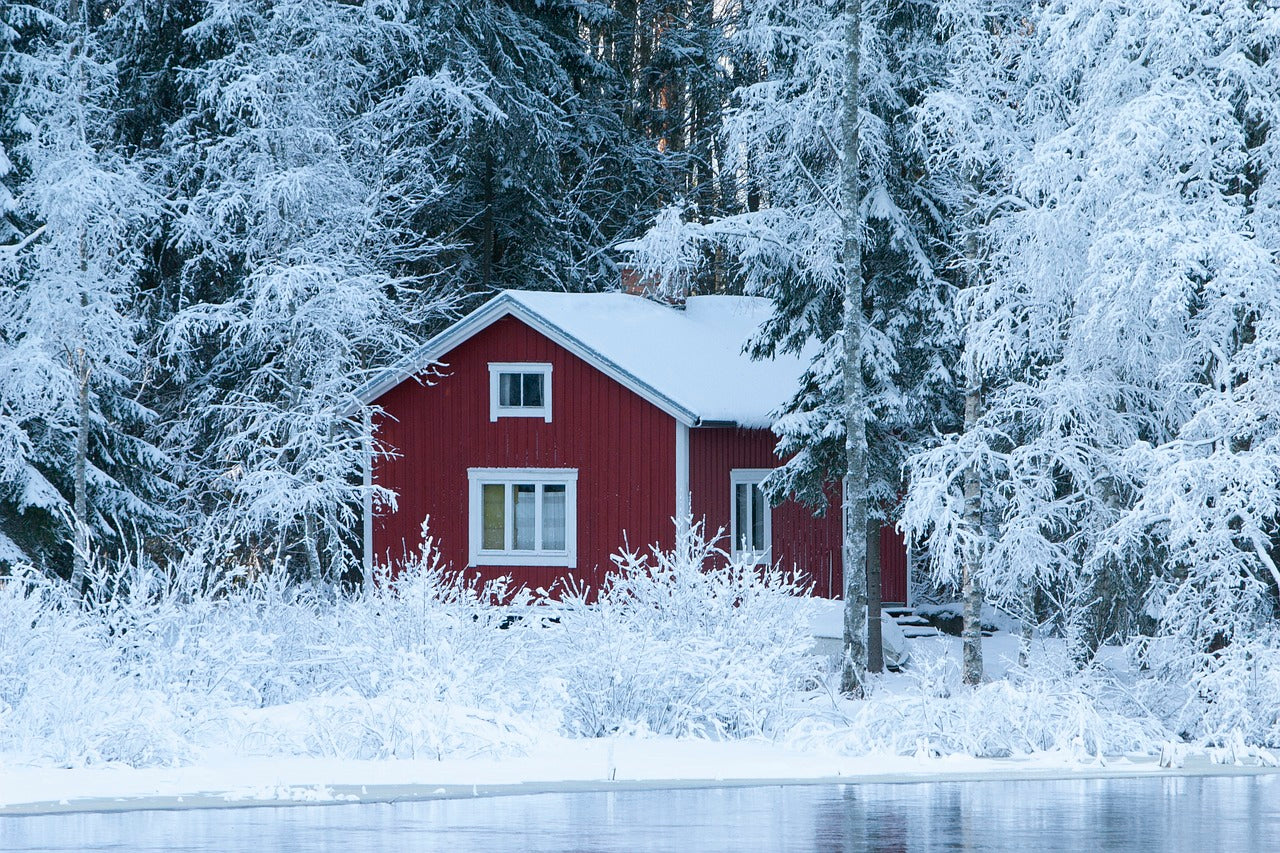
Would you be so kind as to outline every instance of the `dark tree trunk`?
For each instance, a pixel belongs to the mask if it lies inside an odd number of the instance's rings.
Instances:
[[[878,673],[883,671],[883,645],[881,619],[882,603],[882,575],[880,541],[881,521],[872,517],[867,524],[867,627],[868,642],[867,653],[867,668],[870,673]]]
[[[91,427],[89,400],[89,384],[90,372],[85,351],[79,348],[71,359],[78,383],[78,418],[76,451],[74,465],[74,540],[73,568],[71,580],[72,588],[77,595],[81,593],[86,575],[89,547],[89,534],[87,496],[87,463],[89,431]]]
[[[491,151],[486,151],[484,158],[483,183],[483,203],[481,251],[481,278],[484,285],[489,287],[493,284],[496,243],[494,176],[493,156]]]

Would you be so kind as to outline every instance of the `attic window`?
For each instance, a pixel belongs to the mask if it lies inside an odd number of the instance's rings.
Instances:
[[[548,363],[490,363],[490,420],[495,421],[503,417],[539,417],[549,423],[552,419],[551,398],[551,381],[552,365]]]

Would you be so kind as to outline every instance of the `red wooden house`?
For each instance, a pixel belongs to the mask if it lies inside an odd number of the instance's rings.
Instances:
[[[488,577],[507,574],[530,588],[551,589],[568,577],[598,588],[613,565],[609,557],[622,547],[673,546],[674,518],[690,513],[712,533],[724,529],[726,550],[746,551],[805,573],[819,596],[839,597],[841,589],[841,513],[834,501],[822,517],[792,500],[770,509],[757,484],[776,465],[770,413],[792,395],[807,359],[795,356],[753,362],[741,349],[770,313],[767,301],[751,297],[695,296],[678,307],[623,293],[577,294],[505,291],[433,338],[404,362],[369,383],[358,396],[375,407],[371,427],[393,455],[373,458],[366,476],[398,494],[397,510],[378,514],[365,507],[365,567],[415,552],[425,516],[446,561]],[[883,600],[906,602],[906,558],[901,539],[888,527],[882,534]]]

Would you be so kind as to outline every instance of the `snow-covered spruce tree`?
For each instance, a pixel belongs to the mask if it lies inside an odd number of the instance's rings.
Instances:
[[[407,330],[450,304],[441,287],[402,272],[421,267],[441,246],[402,217],[421,199],[422,173],[439,159],[426,156],[419,164],[418,187],[407,185],[395,152],[383,135],[389,115],[434,126],[462,126],[492,106],[461,71],[416,72],[426,48],[421,29],[392,4],[302,0],[224,0],[207,4],[205,17],[186,33],[206,59],[187,77],[193,111],[171,126],[166,155],[180,201],[173,246],[187,257],[178,307],[166,323],[161,350],[179,394],[173,410],[186,416],[172,427],[173,441],[186,460],[185,479],[196,512],[230,545],[299,558],[313,581],[335,578],[349,565],[349,534],[367,490],[359,478],[364,438],[344,416],[360,382],[408,344]]]
[[[737,90],[725,124],[725,170],[737,173],[745,211],[704,222],[685,221],[669,210],[643,239],[630,244],[640,264],[668,276],[690,275],[703,256],[697,249],[711,244],[731,258],[744,291],[773,299],[776,313],[753,348],[758,355],[799,349],[815,339],[821,345],[798,393],[778,417],[779,453],[790,457],[765,484],[775,500],[790,494],[815,504],[825,500],[823,484],[845,476],[850,507],[845,578],[852,664],[845,674],[845,688],[855,690],[867,657],[864,637],[870,634],[872,668],[878,668],[878,590],[872,589],[874,617],[867,625],[864,580],[868,532],[879,530],[875,518],[892,514],[902,487],[900,462],[921,433],[954,420],[946,353],[953,324],[939,322],[949,290],[934,271],[935,240],[941,229],[911,127],[910,110],[936,74],[932,3],[901,2],[852,8],[846,4],[763,0],[746,4],[735,39],[744,59],[762,68],[762,79]],[[859,71],[853,79],[845,73],[856,58]]]
[[[121,106],[114,124],[114,131],[119,145],[137,157],[150,158],[162,147],[167,129],[175,116],[185,113],[188,107],[182,82],[183,71],[199,63],[197,47],[183,32],[199,21],[206,6],[205,0],[115,0],[99,31],[99,39],[115,59],[117,74],[117,88]]]
[[[609,249],[620,234],[633,233],[654,210],[664,179],[662,151],[641,133],[631,105],[631,77],[617,42],[635,37],[626,17],[604,3],[448,0],[411,6],[410,19],[423,41],[421,61],[426,69],[464,75],[482,85],[494,108],[460,133],[448,128],[453,155],[447,162],[448,191],[439,192],[432,175],[422,191],[432,197],[415,224],[451,246],[437,261],[449,265],[452,282],[470,292],[509,287],[581,290],[616,280]],[[439,146],[433,125],[400,125],[400,142],[411,148]]]
[[[115,70],[99,46],[95,24],[99,10],[88,1],[6,5],[0,27],[7,27],[11,47],[0,61],[0,76],[12,95],[0,108],[14,144],[12,217],[25,236],[6,248],[0,284],[0,559],[33,561],[60,573],[69,571],[78,589],[91,551],[129,540],[130,548],[171,520],[162,504],[169,490],[161,473],[167,461],[139,436],[154,415],[135,400],[143,371],[138,355],[142,322],[137,313],[137,272],[142,262],[140,248],[157,214],[157,198],[141,173],[114,150],[111,143]]]
[[[0,132],[0,239],[3,243],[0,256],[6,262],[11,261],[18,249],[18,243],[22,241],[23,236],[14,219],[18,204],[5,180],[14,178],[14,166],[6,152],[4,141],[4,134]],[[6,49],[4,42],[0,40],[0,49]]]

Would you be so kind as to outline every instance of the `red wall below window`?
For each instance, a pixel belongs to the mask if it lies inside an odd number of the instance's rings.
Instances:
[[[407,380],[377,400],[385,413],[375,419],[377,438],[398,455],[374,461],[374,482],[399,494],[397,511],[376,513],[374,528],[374,561],[394,563],[419,547],[421,520],[430,515],[430,529],[446,562],[456,569],[468,566],[468,467],[521,468],[577,468],[577,569],[542,567],[492,567],[472,571],[485,579],[509,574],[517,584],[550,590],[570,577],[598,588],[624,540],[637,548],[657,542],[667,549],[674,543],[675,479],[675,419],[520,321],[507,316],[445,354],[445,375],[426,386]],[[504,418],[490,422],[489,362],[543,362],[552,364],[552,423],[536,418]]]

